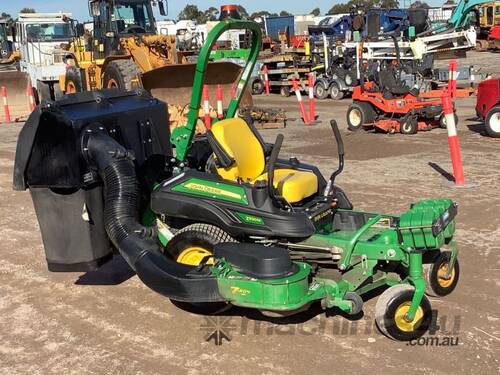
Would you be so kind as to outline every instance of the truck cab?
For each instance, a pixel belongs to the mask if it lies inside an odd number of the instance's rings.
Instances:
[[[59,75],[64,74],[66,66],[63,61],[63,57],[65,53],[64,48],[70,41],[73,36],[73,30],[71,18],[71,13],[21,13],[16,24],[16,33],[20,51],[21,53],[20,70],[28,74],[38,100],[43,99],[56,99],[61,93],[58,84]]]

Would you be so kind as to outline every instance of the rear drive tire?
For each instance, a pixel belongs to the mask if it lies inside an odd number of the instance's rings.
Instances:
[[[330,87],[329,90],[329,92],[331,99],[336,100],[340,100],[344,98],[344,92],[340,89],[339,85],[335,82],[333,82]]]
[[[492,137],[499,138],[500,136],[500,105],[496,105],[489,111],[485,119],[485,126],[487,134]]]
[[[314,85],[313,91],[316,98],[322,100],[326,99],[328,96],[328,91],[323,82],[319,81]]]
[[[259,79],[257,79],[253,81],[251,87],[251,91],[253,95],[261,95],[264,91],[264,83]]]
[[[165,252],[179,263],[191,266],[197,266],[201,261],[205,257],[213,254],[215,245],[219,243],[228,242],[236,242],[231,236],[221,229],[215,226],[207,224],[196,223],[189,225],[178,231],[172,239],[168,243]],[[232,306],[226,302],[204,303],[192,303],[176,301],[171,302],[178,307],[189,312],[204,315],[212,315],[228,309]],[[206,264],[214,263],[211,258]]]
[[[362,128],[364,124],[372,124],[375,120],[375,112],[370,103],[360,102],[354,101],[348,108],[346,116],[347,119],[348,129],[352,131],[356,131]]]
[[[103,88],[116,88],[122,90],[129,91],[134,89],[139,86],[139,70],[137,66],[133,61],[129,60],[116,60],[109,63],[105,69],[103,80]]]
[[[291,90],[289,86],[282,86],[280,90],[280,95],[284,97],[289,97],[291,93]]]
[[[179,263],[192,266],[197,266],[204,256],[213,255],[215,244],[226,242],[236,242],[231,236],[221,229],[215,226],[207,224],[196,223],[187,226],[177,232],[173,238],[169,241],[165,250],[167,254]]]
[[[67,69],[65,79],[65,86],[64,91],[66,94],[70,94],[80,92],[84,91],[83,90],[83,85],[80,70],[75,67],[71,67]]]

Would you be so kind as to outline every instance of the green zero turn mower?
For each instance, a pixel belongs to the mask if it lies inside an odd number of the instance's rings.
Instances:
[[[336,307],[348,314],[358,314],[363,309],[363,296],[374,289],[385,287],[375,307],[376,322],[382,333],[399,340],[409,340],[424,334],[431,320],[431,308],[426,294],[445,296],[454,290],[459,277],[457,250],[453,240],[457,207],[450,199],[421,200],[400,215],[355,211],[344,191],[335,184],[335,178],[343,169],[344,151],[341,137],[334,120],[331,125],[338,146],[339,168],[326,180],[316,167],[304,164],[295,158],[283,159],[278,155],[284,136],[279,135],[274,144],[266,144],[253,126],[235,115],[256,60],[261,40],[261,28],[254,22],[228,19],[218,24],[209,35],[198,59],[188,122],[169,135],[167,106],[145,91],[127,92],[107,90],[69,95],[57,102],[43,102],[30,117],[19,135],[14,176],[14,189],[30,190],[41,229],[49,271],[85,271],[97,268],[110,259],[114,247],[146,285],[155,291],[184,305],[209,307],[224,304],[257,309],[268,315],[281,316],[301,312],[317,301],[325,309]],[[208,59],[212,46],[221,34],[230,29],[245,29],[252,33],[252,45],[235,94],[227,109],[226,119],[215,122],[204,138],[193,139]]]

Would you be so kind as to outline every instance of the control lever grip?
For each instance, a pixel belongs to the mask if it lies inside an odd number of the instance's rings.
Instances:
[[[344,155],[344,147],[343,140],[340,133],[336,120],[331,120],[330,123],[331,127],[335,137],[338,148],[338,154],[340,155]]]

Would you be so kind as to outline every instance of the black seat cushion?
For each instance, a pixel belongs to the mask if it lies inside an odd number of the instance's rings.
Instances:
[[[256,244],[234,243],[223,243],[215,246],[214,255],[215,259],[223,258],[228,262],[238,269],[238,271],[246,275],[260,279],[271,279],[285,277],[297,272],[299,267],[292,262],[289,253],[286,249],[275,247],[268,247]]]

